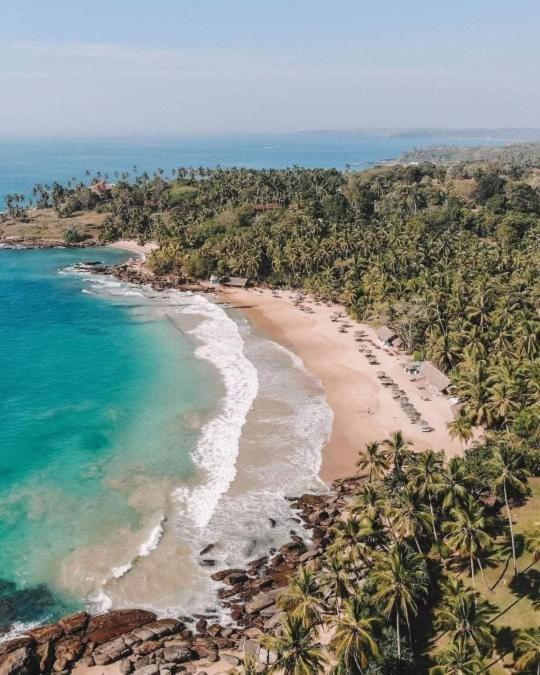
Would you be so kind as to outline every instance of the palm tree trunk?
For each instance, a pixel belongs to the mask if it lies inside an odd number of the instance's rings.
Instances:
[[[438,548],[440,552],[440,550],[438,537],[436,529],[434,512],[432,502],[431,494],[432,493],[428,492],[428,496],[430,508],[431,515],[432,517],[432,525],[435,541]]]
[[[398,659],[402,658],[401,657],[400,633],[399,616],[399,612],[396,612],[396,625],[397,641],[397,645]]]
[[[470,565],[471,571],[472,585],[474,590],[476,590],[475,584],[475,580],[474,565],[473,558],[471,554],[470,559]]]
[[[506,481],[504,481],[503,484],[504,497],[505,501],[508,519],[510,531],[511,538],[512,552],[514,573],[514,577],[518,573],[517,569],[516,558],[515,542],[512,522],[510,510],[508,500],[506,486]]]
[[[489,585],[485,576],[485,574],[483,566],[481,562],[480,558],[478,558],[478,562],[479,566],[482,576],[484,582],[489,591],[491,591],[493,590]]]

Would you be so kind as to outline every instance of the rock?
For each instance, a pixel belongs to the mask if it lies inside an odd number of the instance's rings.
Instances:
[[[181,622],[174,619],[160,619],[144,626],[144,630],[150,631],[157,637],[162,637],[176,633],[184,629],[186,627]]]
[[[40,672],[47,672],[51,669],[55,659],[55,652],[53,640],[40,645],[36,649],[36,654],[38,659]]]
[[[119,669],[120,673],[123,675],[128,675],[132,672],[134,667],[132,662],[128,659],[124,659],[120,662]]]
[[[132,662],[135,670],[137,670],[141,669],[149,664],[149,660],[148,656],[144,656],[144,657],[135,658]]]
[[[84,630],[88,624],[89,616],[86,612],[79,612],[63,618],[58,623],[58,625],[66,636]]]
[[[245,608],[245,612],[249,615],[253,614],[262,610],[274,604],[274,598],[269,594],[257,594],[251,601],[246,604]]]
[[[155,664],[150,664],[148,665],[143,667],[143,668],[135,670],[134,672],[138,675],[159,675],[159,667]]]
[[[263,631],[260,629],[256,627],[248,627],[244,632],[245,637],[246,637],[250,639],[257,639],[261,636],[263,635]]]
[[[245,655],[249,655],[257,657],[260,649],[259,643],[251,639],[249,639],[244,641],[243,647],[243,651]]]
[[[148,655],[158,650],[162,645],[161,641],[153,640],[148,640],[150,641],[145,641],[134,647],[133,648],[133,653],[144,656],[144,655]]]
[[[0,673],[3,675],[32,675],[36,672],[37,664],[33,658],[32,652],[28,646],[23,646],[6,654],[0,658]]]
[[[213,624],[207,629],[207,633],[213,637],[215,637],[221,634],[222,627],[218,624]]]
[[[216,560],[212,559],[202,559],[199,563],[201,566],[206,567],[211,567],[215,566],[216,562]]]
[[[32,629],[28,631],[29,636],[35,640],[37,644],[43,644],[51,640],[55,640],[63,636],[64,633],[62,628],[57,624],[50,624],[43,626]]]
[[[203,618],[201,618],[196,622],[195,626],[196,630],[200,633],[201,633],[205,632],[208,624],[207,620]]]
[[[275,528],[276,524],[276,520],[273,518],[269,518],[269,523],[271,528]]]
[[[104,644],[94,650],[93,655],[96,665],[106,665],[116,661],[131,653],[131,648],[127,647],[122,637],[120,637],[112,641]]]
[[[210,543],[202,549],[199,553],[200,556],[202,556],[206,554],[216,547],[214,543]]]
[[[224,580],[232,574],[245,574],[245,570],[237,568],[230,568],[232,569],[227,569],[216,572],[211,575],[212,579],[219,582]]]
[[[222,629],[221,634],[223,637],[227,638],[231,637],[234,633],[235,631],[231,628],[227,627]]]
[[[267,650],[262,646],[259,652],[258,657],[259,662],[266,665],[270,665],[274,663],[278,658],[276,653]]]
[[[73,662],[81,655],[83,648],[82,637],[74,635],[62,639],[56,643],[55,651],[57,659],[63,659],[69,662]]]
[[[234,655],[221,653],[220,657],[222,661],[223,661],[228,664],[234,666],[239,666],[241,662],[239,658],[235,656]]]
[[[184,663],[193,659],[195,655],[189,648],[185,647],[166,647],[163,652],[162,659],[167,662],[178,663]]]
[[[87,640],[98,644],[102,644],[142,626],[155,621],[157,617],[154,613],[144,610],[133,609],[135,610],[117,610],[90,618],[87,630]]]
[[[62,673],[62,671],[66,670],[66,669],[68,665],[68,661],[65,659],[60,658],[56,660],[53,665],[53,671],[58,673]]]
[[[140,641],[152,640],[155,636],[153,632],[145,627],[146,628],[140,628],[131,632],[129,635],[130,639],[134,639]]]
[[[248,575],[243,572],[239,573],[231,573],[226,579],[226,583],[233,586],[239,584],[243,583],[249,579]]]
[[[1,657],[22,647],[30,647],[34,645],[34,641],[31,637],[27,636],[23,636],[9,640],[0,643],[0,663],[1,661]]]

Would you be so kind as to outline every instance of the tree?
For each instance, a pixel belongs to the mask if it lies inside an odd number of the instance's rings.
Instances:
[[[443,453],[430,450],[416,456],[414,461],[407,465],[407,477],[421,500],[427,497],[431,516],[431,521],[435,542],[437,546],[439,545],[433,501],[434,496],[442,490],[444,485],[443,472]]]
[[[270,651],[275,652],[277,656],[276,662],[271,667],[271,672],[281,672],[285,675],[319,675],[325,660],[321,647],[315,640],[314,626],[305,625],[300,618],[287,614],[280,624],[281,630],[279,635],[273,636],[265,636],[262,640],[263,645]]]
[[[480,556],[490,545],[492,540],[487,530],[487,521],[482,508],[470,494],[462,503],[450,510],[450,520],[445,521],[441,527],[446,536],[446,540],[450,548],[460,556],[469,559],[472,583],[475,588],[475,562],[476,560],[483,575],[484,574]],[[486,587],[488,585],[484,577]]]
[[[403,465],[412,453],[409,442],[405,440],[401,431],[396,431],[391,434],[390,438],[384,440],[383,444],[388,450],[390,461],[398,472],[402,472]]]
[[[478,600],[475,593],[463,593],[446,598],[442,606],[437,609],[435,616],[435,624],[439,630],[448,631],[453,642],[458,645],[464,650],[471,648],[480,656],[488,656],[491,652],[493,645],[493,629],[491,625],[491,620],[496,610],[484,600]]]
[[[305,626],[311,626],[320,623],[321,617],[321,612],[324,602],[323,595],[319,587],[318,580],[314,572],[305,567],[301,567],[299,571],[291,578],[288,588],[279,598],[279,606],[286,611],[290,613],[292,617],[300,619]]]
[[[362,471],[368,471],[368,480],[370,484],[375,480],[382,478],[389,468],[389,463],[387,453],[381,446],[379,442],[371,442],[366,444],[365,450],[359,451],[358,458],[356,465]]]
[[[528,551],[532,553],[535,562],[540,560],[540,527],[536,527],[536,528],[526,533],[525,538],[526,547]]]
[[[443,471],[441,484],[440,495],[442,502],[442,508],[447,511],[461,504],[465,498],[468,490],[468,479],[464,460],[459,457],[451,457]]]
[[[515,660],[514,667],[519,672],[535,670],[537,675],[540,675],[540,628],[521,631],[518,635],[515,641],[515,653],[518,658]]]
[[[447,424],[449,434],[451,438],[458,438],[462,445],[466,445],[473,436],[473,423],[468,413],[464,408],[460,408],[456,418]]]
[[[335,656],[341,669],[350,675],[361,675],[371,660],[378,656],[378,648],[375,635],[380,619],[374,616],[369,616],[366,612],[366,608],[358,598],[353,597],[345,603],[343,615],[335,619],[331,624],[335,631],[330,644],[330,649]]]
[[[526,482],[528,473],[523,467],[523,454],[509,445],[503,445],[494,450],[493,457],[490,465],[495,475],[494,487],[502,487],[503,495],[506,508],[511,540],[514,575],[517,575],[517,567],[515,541],[512,519],[508,498],[508,491],[509,487],[516,494],[522,495],[527,491]]]
[[[467,646],[460,642],[451,644],[448,648],[436,655],[437,666],[430,669],[430,675],[474,675],[484,672],[486,668],[484,661]]]
[[[376,603],[380,603],[382,613],[388,619],[394,618],[397,636],[398,656],[400,656],[400,624],[403,619],[411,631],[410,618],[417,613],[419,604],[427,594],[429,579],[424,559],[420,554],[416,553],[406,544],[398,543],[393,546],[388,553],[380,554],[370,575],[370,580],[374,587],[375,591],[373,598]]]

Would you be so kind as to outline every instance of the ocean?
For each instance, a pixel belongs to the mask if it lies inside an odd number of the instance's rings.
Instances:
[[[355,170],[363,169],[382,161],[394,159],[413,147],[427,147],[433,145],[500,145],[507,141],[502,139],[450,138],[427,136],[393,137],[346,133],[298,133],[261,135],[138,139],[98,139],[80,140],[70,139],[0,140],[0,210],[6,194],[17,192],[30,197],[32,188],[36,183],[66,182],[72,178],[83,182],[100,171],[114,181],[115,173],[127,171],[133,175],[145,171],[151,173],[160,168],[168,174],[177,167],[210,167],[283,168],[295,166],[344,169],[348,166]]]
[[[74,609],[144,606],[169,615],[216,609],[212,569],[202,565],[201,551],[211,546],[207,555],[219,566],[238,566],[282,544],[297,525],[285,497],[324,488],[318,477],[322,449],[330,432],[332,416],[321,387],[295,356],[258,332],[239,311],[223,305],[216,299],[172,291],[159,293],[112,279],[78,273],[73,264],[86,260],[120,262],[132,254],[108,248],[77,250],[0,250],[0,635],[10,635]],[[178,166],[314,167],[361,168],[395,156],[412,147],[431,144],[433,139],[382,138],[333,134],[295,134],[234,138],[115,141],[0,141],[0,205],[6,192],[29,194],[34,183],[86,178],[86,173],[132,170],[171,170]],[[475,144],[475,139],[452,139],[452,143]]]
[[[331,414],[320,385],[310,377],[296,357],[255,330],[240,313],[206,297],[173,291],[160,293],[104,277],[81,274],[72,265],[83,260],[119,262],[130,255],[115,249],[0,250],[0,333],[2,337],[0,392],[0,629],[5,635],[82,607],[99,612],[111,607],[143,606],[170,615],[216,608],[211,569],[201,566],[200,551],[212,543],[211,557],[220,565],[238,565],[284,543],[294,522],[285,496],[324,488],[318,479],[322,448],[331,427]]]

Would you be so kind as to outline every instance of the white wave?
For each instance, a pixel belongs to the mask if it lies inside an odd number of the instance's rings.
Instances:
[[[118,579],[122,577],[126,574],[131,570],[133,566],[131,562],[120,566],[112,568],[112,570],[111,570],[113,578]]]
[[[157,548],[162,537],[164,532],[164,528],[163,526],[166,521],[166,517],[162,515],[158,523],[152,530],[149,537],[139,548],[138,553],[138,557],[144,557],[148,556],[151,552]]]
[[[182,308],[181,312],[195,314],[205,319],[190,333],[203,343],[194,351],[197,357],[208,361],[216,367],[223,377],[226,393],[221,412],[203,428],[201,437],[193,454],[193,462],[208,475],[204,483],[190,490],[179,488],[175,493],[180,503],[184,502],[186,513],[198,528],[203,528],[208,524],[222,496],[226,492],[236,475],[236,461],[238,456],[241,432],[258,390],[258,377],[257,370],[244,354],[244,343],[237,325],[220,307],[201,296],[194,295],[190,297],[190,306]]]
[[[43,623],[36,620],[36,622],[30,622],[26,623],[22,622],[16,622],[12,624],[10,630],[0,635],[0,643],[14,638],[23,636],[27,634],[30,630],[39,626]]]
[[[102,590],[95,596],[88,599],[88,608],[91,613],[99,614],[104,613],[111,609],[113,604],[112,598],[108,595]]]

